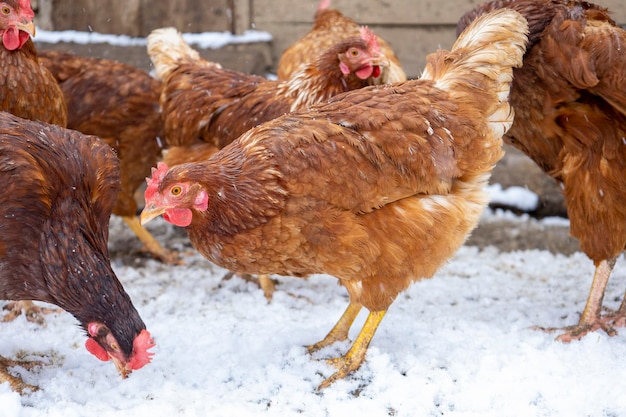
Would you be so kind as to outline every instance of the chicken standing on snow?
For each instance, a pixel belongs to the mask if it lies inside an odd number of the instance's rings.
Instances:
[[[0,299],[17,300],[37,300],[55,304],[74,315],[88,335],[86,348],[101,360],[112,360],[123,376],[149,363],[152,355],[148,350],[154,344],[146,327],[111,267],[107,247],[109,220],[119,189],[119,167],[117,157],[110,148],[96,137],[83,135],[76,131],[16,117],[5,112],[0,112],[0,183],[4,185],[0,198]],[[20,379],[9,374],[7,367],[16,365],[14,361],[0,357],[0,382],[8,381],[13,389],[19,391],[34,387],[24,384]]]
[[[141,216],[143,224],[161,214],[169,222],[187,229],[192,244],[209,260],[236,273],[275,274],[303,277],[317,272],[336,276],[349,293],[350,302],[342,317],[323,340],[308,347],[310,353],[347,338],[350,327],[362,307],[369,309],[369,317],[345,356],[329,360],[339,370],[321,383],[320,389],[360,368],[376,329],[396,297],[414,281],[430,277],[456,252],[476,225],[488,199],[485,189],[493,167],[502,155],[502,136],[513,122],[513,113],[507,101],[513,68],[521,64],[527,38],[527,21],[514,11],[499,11],[477,20],[456,42],[451,52],[439,51],[430,55],[422,78],[394,85],[368,87],[337,96],[328,103],[314,106],[308,111],[290,113],[252,129],[206,161],[169,167],[161,164],[154,170],[145,193],[146,204]]]
[[[626,327],[626,296],[618,311],[603,315],[603,296],[617,258],[626,247],[626,31],[615,24],[605,8],[584,1],[570,0],[501,0],[480,5],[459,19],[459,32],[479,15],[499,8],[514,8],[528,19],[530,28],[529,44],[522,68],[515,70],[511,93],[511,102],[516,112],[515,120],[505,139],[529,156],[542,169],[562,185],[570,224],[570,233],[579,240],[582,251],[594,262],[595,272],[585,307],[577,324],[566,328],[558,339],[566,342],[583,337],[589,332],[601,329],[612,335],[617,334],[615,327]]]

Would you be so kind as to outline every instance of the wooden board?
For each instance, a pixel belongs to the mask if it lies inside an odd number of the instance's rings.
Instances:
[[[332,0],[332,7],[342,11],[346,15],[362,24],[373,25],[423,25],[456,24],[457,20],[467,11],[484,2],[477,0],[373,0],[356,2],[349,0]],[[319,1],[310,1],[294,2],[290,0],[254,0],[254,20],[259,25],[279,22],[283,23],[292,22],[297,23],[312,22]],[[619,23],[626,23],[626,8],[623,0],[597,0],[593,2],[610,9],[615,20]]]

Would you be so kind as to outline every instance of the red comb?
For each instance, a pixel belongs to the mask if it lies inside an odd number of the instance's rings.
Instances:
[[[330,6],[330,0],[321,0],[319,4],[318,5],[318,10],[324,10],[329,8]]]
[[[151,170],[151,178],[146,178],[148,186],[152,186],[157,185],[162,181],[169,168],[165,163],[159,162],[156,169],[154,166]]]
[[[30,0],[19,0],[20,15],[24,17],[26,17],[32,20],[35,16],[34,12],[32,9],[31,5]]]
[[[153,195],[157,190],[161,182],[165,176],[169,168],[165,163],[161,162],[157,163],[157,168],[152,168],[151,173],[151,177],[146,178],[147,186],[145,193],[145,197],[147,198]]]
[[[156,345],[148,331],[144,329],[136,337],[133,343],[133,354],[131,359],[128,364],[129,368],[133,370],[136,370],[141,368],[145,365],[151,362],[152,356],[155,354],[147,350],[151,348]]]
[[[366,42],[371,52],[376,54],[380,54],[380,48],[377,36],[373,31],[366,26],[361,26],[360,31],[360,35],[362,39]]]

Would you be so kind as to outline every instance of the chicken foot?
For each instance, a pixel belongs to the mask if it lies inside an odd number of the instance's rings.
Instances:
[[[139,239],[143,244],[147,252],[148,252],[157,259],[167,264],[178,265],[183,263],[178,253],[162,247],[160,243],[142,226],[137,216],[122,216],[123,220]]]
[[[6,310],[10,311],[2,317],[2,322],[7,322],[15,320],[20,315],[23,313],[28,321],[36,323],[42,326],[47,325],[44,316],[45,314],[58,313],[62,311],[61,309],[53,308],[39,307],[29,300],[23,300],[21,301],[13,301],[2,308]]]
[[[28,390],[33,391],[37,391],[39,388],[35,386],[25,383],[22,379],[11,374],[8,370],[8,368],[18,366],[26,369],[30,369],[41,364],[40,362],[34,361],[22,361],[10,360],[0,355],[0,383],[8,382],[12,390],[22,394]]]
[[[621,327],[626,326],[626,295],[618,311],[610,314],[602,315],[602,306],[605,290],[611,273],[616,262],[616,258],[601,261],[596,267],[591,287],[585,307],[577,325],[564,327],[565,332],[557,337],[558,341],[567,343],[584,337],[586,334],[600,329],[604,331],[610,336],[615,336],[617,332],[614,327]],[[555,331],[555,328],[540,328],[545,331]]]
[[[346,354],[340,357],[325,360],[339,370],[333,374],[322,382],[317,389],[320,390],[326,388],[336,381],[345,377],[351,373],[359,369],[365,359],[368,347],[376,331],[386,312],[386,310],[370,312],[359,334]],[[337,323],[323,340],[313,345],[307,347],[309,354],[339,341],[347,340],[349,330],[361,309],[362,305],[351,302]]]
[[[341,357],[328,359],[326,362],[336,367],[339,370],[333,374],[322,382],[317,389],[320,390],[326,388],[336,381],[345,377],[351,373],[359,369],[365,359],[369,345],[380,323],[386,314],[386,310],[370,312],[361,330],[349,350]]]

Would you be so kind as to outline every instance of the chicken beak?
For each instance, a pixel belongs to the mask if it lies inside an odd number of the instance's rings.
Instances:
[[[26,32],[32,37],[34,37],[36,33],[36,27],[34,22],[30,20],[30,22],[19,23],[16,25],[19,30]]]
[[[372,66],[389,67],[390,65],[390,61],[385,55],[381,54],[373,57],[370,63]]]
[[[153,203],[151,205],[144,207],[140,215],[140,222],[142,226],[157,217],[165,213],[166,209],[162,207],[156,207]]]
[[[121,375],[123,379],[125,379],[131,374],[132,370],[126,368],[126,367],[121,361],[116,358],[111,356],[112,357],[110,357],[116,368]]]

